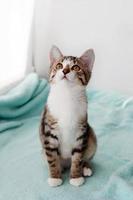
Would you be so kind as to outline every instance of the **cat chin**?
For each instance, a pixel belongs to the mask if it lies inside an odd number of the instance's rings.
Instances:
[[[66,85],[71,87],[72,86],[77,86],[77,82],[76,84],[75,80],[73,80],[66,78],[68,79],[64,78],[66,79],[61,79],[56,83],[58,84],[59,83],[61,85],[65,85],[66,87]]]
[[[65,76],[67,77],[62,76],[60,77],[56,77],[55,82],[55,83],[64,82],[71,83],[75,83],[75,79],[71,78],[73,77]]]

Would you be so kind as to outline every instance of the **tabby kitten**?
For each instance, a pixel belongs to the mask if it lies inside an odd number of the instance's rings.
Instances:
[[[94,132],[88,123],[87,114],[87,106],[86,87],[90,79],[93,65],[94,61],[94,53],[92,49],[87,50],[81,57],[64,56],[59,49],[55,46],[53,46],[50,52],[50,59],[51,63],[50,72],[50,76],[49,80],[50,84],[50,91],[44,113],[42,117],[40,131],[40,136],[44,154],[47,158],[49,170],[49,175],[48,182],[50,186],[58,186],[62,184],[62,170],[67,167],[70,167],[70,184],[75,186],[79,186],[83,184],[85,176],[91,176],[92,172],[89,164],[89,160],[93,157],[96,151],[97,143],[96,137]]]

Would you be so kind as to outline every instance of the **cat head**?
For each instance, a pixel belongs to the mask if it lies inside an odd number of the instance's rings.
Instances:
[[[85,85],[83,86],[87,85],[90,79],[93,66],[95,58],[94,51],[91,49],[90,49],[86,51],[79,57],[68,56],[64,56],[61,52],[58,47],[54,46],[52,46],[50,53],[50,60],[51,64],[50,71],[50,83],[53,84],[63,81],[69,82],[74,84]]]

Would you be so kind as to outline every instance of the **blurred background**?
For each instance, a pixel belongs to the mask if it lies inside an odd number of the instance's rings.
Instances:
[[[5,1],[0,0],[0,63],[0,89],[1,91],[19,81],[27,74],[33,71],[35,71],[42,77],[48,78],[49,60],[49,50],[52,44],[57,45],[65,55],[69,55],[80,56],[87,48],[94,48],[96,59],[90,86],[97,89],[109,90],[113,90],[132,95],[133,93],[133,14],[132,10],[133,6],[133,1],[129,0],[66,0],[3,0]]]

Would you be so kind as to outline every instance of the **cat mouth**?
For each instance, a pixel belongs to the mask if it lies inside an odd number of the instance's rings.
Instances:
[[[63,80],[68,80],[68,79],[65,74],[62,79]]]

